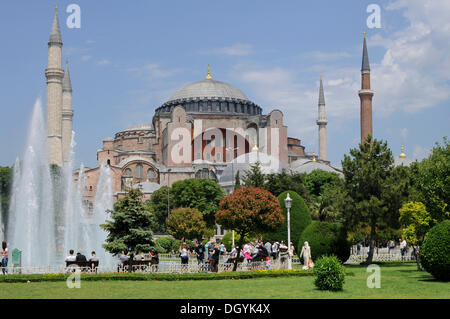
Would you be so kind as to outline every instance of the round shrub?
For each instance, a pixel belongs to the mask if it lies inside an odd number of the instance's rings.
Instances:
[[[343,287],[345,280],[345,269],[339,261],[335,256],[325,256],[318,259],[314,267],[314,274],[316,277],[314,283],[316,287],[320,290],[341,291]]]
[[[420,259],[424,269],[433,275],[436,279],[444,281],[450,281],[450,220],[446,220],[432,227],[426,235],[420,251]]]
[[[312,221],[309,209],[302,197],[293,191],[286,191],[281,193],[278,197],[284,218],[284,222],[279,231],[275,232],[265,233],[262,239],[265,242],[269,240],[272,244],[274,240],[282,241],[283,240],[287,241],[287,210],[285,206],[285,200],[287,196],[287,193],[289,193],[292,203],[290,211],[290,220],[291,236],[291,240],[294,245],[296,251],[298,251],[301,246],[296,246],[299,240],[302,233],[305,229]]]
[[[300,255],[302,246],[306,240],[311,248],[311,257],[313,261],[322,256],[331,255],[335,255],[341,262],[345,262],[350,257],[350,244],[346,238],[346,234],[338,224],[336,223],[313,221],[303,232],[300,237],[298,244],[299,249],[297,250],[297,254]]]
[[[161,247],[164,251],[164,253],[170,253],[173,249],[173,251],[177,252],[181,244],[181,240],[177,240],[171,237],[160,237],[155,240],[155,245]]]

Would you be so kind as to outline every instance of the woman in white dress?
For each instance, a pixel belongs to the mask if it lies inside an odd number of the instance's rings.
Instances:
[[[308,269],[309,267],[309,261],[311,257],[311,252],[310,247],[308,243],[309,242],[304,242],[304,246],[303,246],[301,251],[300,258],[303,256],[304,262],[304,269]]]

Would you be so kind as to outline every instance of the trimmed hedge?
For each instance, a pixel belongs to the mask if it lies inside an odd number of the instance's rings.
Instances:
[[[325,256],[318,259],[314,267],[314,272],[316,277],[314,283],[316,287],[320,290],[341,291],[343,287],[345,280],[345,268],[341,264],[338,259],[334,256]]]
[[[317,260],[320,256],[335,255],[342,262],[347,261],[350,255],[350,243],[347,241],[345,233],[340,226],[336,223],[313,221],[303,232],[298,243],[299,249],[296,254],[300,255],[302,246],[306,240],[311,248],[311,257],[313,261]]]
[[[81,280],[92,281],[115,280],[147,281],[151,280],[168,281],[199,280],[213,280],[236,279],[247,279],[267,277],[306,276],[312,276],[314,275],[313,271],[307,271],[299,269],[294,269],[292,270],[263,270],[239,272],[205,273],[188,273],[182,274],[160,273],[111,273],[89,274],[81,274]],[[58,273],[56,274],[32,274],[28,275],[12,274],[0,277],[0,283],[24,283],[31,282],[64,281],[71,275],[67,273]]]
[[[287,196],[287,193],[289,193],[292,200],[292,205],[290,211],[290,220],[291,236],[291,240],[297,252],[302,248],[298,244],[301,234],[312,221],[309,209],[302,197],[293,191],[285,191],[278,196],[278,200],[283,211],[283,215],[285,218],[284,222],[279,231],[275,232],[265,233],[263,236],[263,242],[269,241],[272,243],[276,240],[280,241],[285,240],[287,243],[287,210],[285,206],[285,200]]]
[[[420,260],[425,270],[432,274],[437,279],[443,281],[450,281],[450,220],[446,220],[432,227],[426,235],[420,251]]]

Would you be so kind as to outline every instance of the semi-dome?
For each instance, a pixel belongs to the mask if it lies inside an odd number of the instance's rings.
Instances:
[[[344,175],[340,171],[336,169],[331,166],[319,161],[311,160],[306,161],[300,160],[302,161],[295,161],[291,163],[291,167],[293,172],[300,173],[304,173],[308,174],[314,171],[315,170],[321,170],[325,171],[339,174],[340,176]]]
[[[248,100],[244,93],[235,87],[229,84],[220,81],[210,80],[203,80],[188,84],[183,87],[175,92],[169,100],[168,102],[176,100],[185,99],[191,99],[195,98],[204,99],[220,98],[225,99],[236,99],[240,100],[249,101]]]

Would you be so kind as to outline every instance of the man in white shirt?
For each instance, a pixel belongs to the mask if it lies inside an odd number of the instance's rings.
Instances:
[[[74,256],[74,250],[70,250],[69,253],[70,254],[66,257],[65,261],[76,261],[76,256]]]
[[[406,255],[407,243],[404,238],[400,244],[400,245],[401,257],[402,255],[401,259],[404,260],[406,259],[405,256]]]

